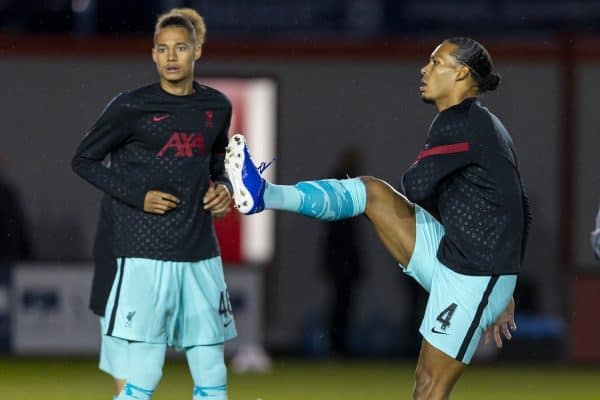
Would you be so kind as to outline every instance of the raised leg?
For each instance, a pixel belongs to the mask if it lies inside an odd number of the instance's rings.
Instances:
[[[367,197],[365,214],[371,222],[383,244],[396,261],[404,266],[408,265],[414,251],[416,239],[416,224],[414,208],[406,198],[385,181],[371,177],[361,177],[366,187]]]
[[[350,179],[328,179],[300,182],[294,185],[275,185],[266,181],[260,174],[262,168],[257,168],[250,156],[245,138],[241,135],[234,135],[230,141],[225,160],[225,168],[232,184],[235,206],[241,213],[252,214],[268,209],[289,211],[321,220],[337,220],[353,217],[364,213],[370,220],[386,248],[395,259],[406,267],[414,250],[416,234],[415,212],[410,202],[390,185],[382,180],[371,177],[365,177]]]

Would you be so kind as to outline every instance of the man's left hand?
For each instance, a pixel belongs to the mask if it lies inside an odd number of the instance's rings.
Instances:
[[[215,185],[211,185],[205,194],[203,200],[204,206],[204,210],[210,211],[213,216],[217,218],[225,216],[230,210],[231,196],[226,186],[222,184]]]
[[[488,327],[485,333],[485,344],[490,343],[492,336],[498,348],[502,348],[503,343],[502,340],[502,335],[508,340],[512,339],[511,331],[516,331],[516,324],[514,319],[515,307],[515,303],[513,298],[511,298],[510,302],[502,313],[492,325]]]

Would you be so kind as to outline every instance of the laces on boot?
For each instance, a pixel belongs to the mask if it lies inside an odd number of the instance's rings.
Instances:
[[[258,171],[261,176],[264,172],[266,170],[271,166],[276,159],[276,157],[272,157],[274,158],[269,162],[267,163],[263,161],[264,162],[261,162],[257,168]]]

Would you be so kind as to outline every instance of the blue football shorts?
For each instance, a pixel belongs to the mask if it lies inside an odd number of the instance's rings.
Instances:
[[[128,341],[124,339],[109,336],[104,334],[107,327],[107,318],[103,317],[100,317],[101,338],[100,343],[100,354],[99,369],[114,377],[112,378],[126,380],[127,366],[127,355]]]
[[[200,345],[209,345],[221,343],[234,338],[237,334],[220,256],[195,262],[178,262],[138,258],[117,258],[118,268],[107,303],[105,316],[107,320],[104,335],[128,340],[150,343],[163,343],[179,349]]]
[[[445,233],[444,227],[423,208],[415,204],[416,230],[416,242],[412,257],[404,271],[430,293],[420,331],[425,340],[434,347],[453,358],[465,364],[469,364],[482,336],[504,310],[511,299],[516,283],[517,275],[499,275],[489,276],[459,274],[441,263],[437,257],[438,248]]]

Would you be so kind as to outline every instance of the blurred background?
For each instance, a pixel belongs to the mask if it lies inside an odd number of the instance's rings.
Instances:
[[[482,98],[513,135],[526,188],[534,206],[534,219],[522,273],[516,291],[518,329],[513,341],[500,352],[488,347],[479,349],[477,363],[497,360],[511,369],[536,365],[565,365],[600,372],[600,322],[597,311],[600,300],[600,265],[593,255],[589,240],[600,197],[600,143],[597,95],[600,85],[600,1],[419,0],[196,0],[129,1],[103,0],[0,0],[0,74],[1,78],[0,193],[0,372],[21,364],[26,371],[37,358],[90,360],[92,375],[99,334],[96,318],[87,308],[91,274],[92,245],[99,211],[100,193],[71,173],[70,160],[83,134],[110,99],[120,91],[156,81],[156,73],[150,57],[155,16],[173,7],[194,7],[205,18],[208,29],[203,57],[197,64],[197,80],[222,89],[234,102],[234,128],[247,132],[262,161],[277,157],[270,176],[276,183],[350,175],[377,175],[399,188],[401,175],[420,151],[435,110],[418,99],[420,69],[438,43],[449,36],[469,35],[485,44],[504,80],[497,91]],[[259,230],[233,213],[218,228],[240,337],[229,348],[238,371],[268,370],[270,361],[309,359],[311,368],[332,360],[351,363],[381,360],[412,368],[421,342],[417,332],[427,295],[392,262],[365,219],[329,225],[290,214],[268,213]],[[573,389],[593,398],[600,398],[600,385],[587,381]]]

